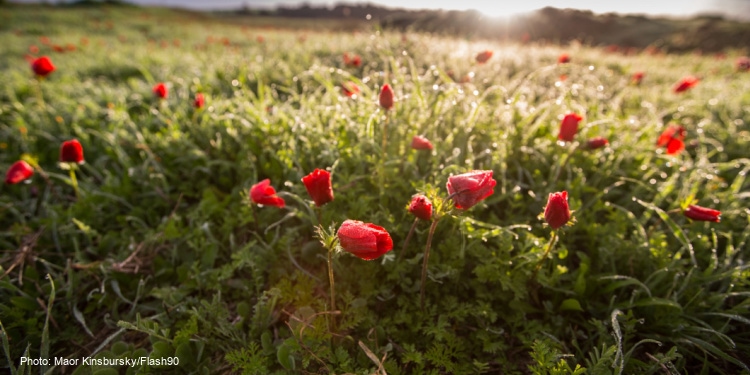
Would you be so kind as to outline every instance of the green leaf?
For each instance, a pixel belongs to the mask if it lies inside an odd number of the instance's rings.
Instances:
[[[571,298],[563,301],[560,308],[561,311],[567,311],[571,310],[576,311],[584,311],[581,306],[578,300]]]

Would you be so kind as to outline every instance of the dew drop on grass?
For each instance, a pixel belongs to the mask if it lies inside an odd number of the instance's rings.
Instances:
[[[644,171],[647,170],[648,166],[647,168],[647,165],[643,164],[645,165],[641,165],[640,169]]]
[[[539,241],[537,240],[535,240],[534,243],[535,246],[539,246]]]
[[[435,83],[432,87],[434,91],[435,91],[439,90],[439,86],[436,84]]]
[[[231,84],[233,84],[231,85],[235,87],[239,86],[239,81],[235,79],[236,80],[232,80]]]
[[[471,93],[473,93],[473,95],[477,96],[479,95],[479,91],[477,90],[475,90]]]
[[[714,98],[713,98],[708,101],[709,106],[710,105],[713,106],[717,104],[718,104],[718,99]]]
[[[604,86],[600,85],[598,86],[597,87],[597,91],[601,91],[600,92],[604,90]]]
[[[656,184],[657,180],[656,182],[656,179],[653,179],[653,178],[649,180],[649,183],[653,185]]]
[[[591,65],[588,67],[589,71],[592,71],[596,68],[592,65]]]
[[[666,172],[661,172],[659,176],[661,177],[659,178],[666,179],[668,176]]]

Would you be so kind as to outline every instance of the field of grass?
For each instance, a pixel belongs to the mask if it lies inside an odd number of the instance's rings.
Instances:
[[[552,46],[506,44],[383,31],[374,25],[355,33],[237,25],[207,16],[166,10],[117,7],[59,9],[17,6],[0,8],[0,170],[23,158],[35,168],[29,182],[0,186],[0,368],[10,373],[119,374],[127,373],[364,374],[681,374],[750,373],[750,272],[747,265],[750,235],[750,73],[736,70],[735,59],[748,51],[731,51],[725,59],[694,55],[624,55],[578,45]],[[430,223],[421,221],[401,253],[415,218],[406,210],[413,194],[424,193],[437,205],[447,196],[447,178],[474,170],[493,171],[494,193],[468,210],[448,210],[435,227],[424,286],[420,279]],[[315,232],[319,223],[333,233],[347,218],[382,225],[393,239],[393,251],[367,262],[340,250],[333,258],[336,311],[332,311],[326,251]],[[541,216],[550,193],[566,191],[575,223],[560,229],[548,255],[552,231]],[[317,210],[300,179],[317,168],[330,170],[335,199]],[[85,164],[76,167],[78,195],[68,171],[59,164],[60,144],[75,137],[83,145]],[[251,204],[248,189],[267,178],[286,203],[284,208]],[[685,128],[684,151],[670,156],[656,141],[670,123]],[[584,117],[573,142],[558,142],[561,118],[572,111]],[[692,221],[682,213],[690,203],[721,210],[721,222]],[[48,55],[57,69],[43,80],[33,76],[30,57]],[[377,104],[380,87],[387,83],[395,90],[395,106],[387,112]],[[677,81],[692,74],[701,82],[683,93],[672,92]],[[430,152],[410,148],[414,135],[424,135],[435,147]],[[586,150],[586,140],[600,135],[610,141],[604,148]],[[340,86],[350,81],[361,90],[355,97],[345,96]],[[344,65],[343,54],[361,55],[361,67]],[[156,99],[151,87],[165,82],[169,97]],[[489,48],[494,54],[484,65],[475,62],[476,54]],[[170,364],[124,361],[143,357],[170,360]],[[205,94],[205,108],[193,108],[195,93]],[[645,73],[639,86],[630,77],[638,70]],[[572,57],[568,64],[556,63],[561,52]]]

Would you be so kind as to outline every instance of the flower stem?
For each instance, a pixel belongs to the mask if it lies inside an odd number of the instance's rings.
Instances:
[[[578,143],[575,143],[570,149],[568,153],[565,156],[565,157],[558,168],[555,172],[555,174],[551,180],[551,182],[548,186],[554,186],[556,183],[562,170],[567,164],[569,161],[571,155],[576,151],[578,147]]]
[[[328,249],[328,255],[327,259],[328,267],[328,272],[330,288],[331,308],[329,309],[333,312],[337,311],[336,310],[335,301],[335,289],[333,269],[333,264],[332,257],[333,251],[330,249]],[[336,331],[336,324],[335,315],[331,315],[331,332]]]
[[[318,222],[318,224],[322,226],[322,211],[321,207],[317,207],[316,205],[315,210],[316,215]]]
[[[75,173],[75,169],[76,168],[72,167],[69,170],[70,180],[71,178],[71,183],[74,189],[76,197],[76,201],[80,199],[78,185]]]
[[[436,228],[439,221],[439,219],[434,219],[430,227],[430,228],[424,254],[421,278],[420,291],[420,305],[422,310],[424,310],[425,286],[426,281],[428,260],[429,258],[432,239]]]
[[[417,225],[420,219],[419,218],[415,218],[415,220],[408,234],[401,251],[398,257],[397,261],[400,261],[414,232]]]
[[[551,251],[556,242],[557,238],[557,231],[553,229],[551,238],[546,250],[539,262],[537,264],[531,279],[533,280],[536,279],[537,274],[541,267],[544,262]]]

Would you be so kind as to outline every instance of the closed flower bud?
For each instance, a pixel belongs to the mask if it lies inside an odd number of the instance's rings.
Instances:
[[[456,208],[461,209],[468,209],[494,193],[494,189],[496,182],[492,177],[494,172],[490,170],[476,170],[463,174],[449,177],[448,181],[446,186],[449,194],[453,196]]]
[[[688,76],[686,77],[685,77],[681,80],[674,86],[673,90],[675,93],[679,93],[684,92],[690,89],[695,86],[699,83],[699,79],[693,76]]]
[[[432,150],[433,146],[427,138],[417,135],[413,137],[411,144],[411,148],[417,150]]]
[[[607,145],[609,141],[605,138],[599,136],[589,139],[587,142],[587,148],[592,150],[595,149],[601,148]]]
[[[394,94],[391,88],[388,84],[383,84],[379,97],[379,102],[380,106],[384,108],[385,110],[389,110],[393,107],[394,103]]]
[[[570,221],[571,215],[567,199],[567,191],[561,191],[563,192],[550,193],[547,204],[544,211],[544,216],[545,220],[552,229],[558,229]]]
[[[372,260],[377,258],[392,250],[393,246],[392,240],[388,232],[384,228],[371,223],[366,223],[354,220],[345,220],[338,230],[337,234],[341,247],[346,251],[364,260]]]
[[[250,197],[253,202],[257,204],[267,205],[282,208],[285,206],[285,202],[282,198],[277,196],[274,188],[270,184],[270,179],[266,179],[252,186],[250,190]]]
[[[194,108],[199,109],[203,108],[205,104],[205,98],[203,94],[201,93],[197,93],[195,96],[193,104]]]
[[[489,50],[486,50],[476,55],[475,59],[477,63],[482,64],[486,63],[493,55],[493,51]]]
[[[83,147],[77,139],[73,139],[68,141],[63,142],[60,149],[60,162],[67,163],[84,164]]]
[[[328,171],[320,169],[316,169],[301,180],[305,186],[308,193],[318,207],[319,207],[333,200],[334,196],[331,183],[331,176]]]
[[[692,220],[699,221],[703,221],[720,222],[720,218],[721,212],[716,210],[695,205],[690,205],[687,209],[683,211],[684,215]]]
[[[560,130],[558,135],[558,139],[568,142],[572,142],[577,134],[579,122],[583,119],[581,116],[575,113],[570,113],[565,115],[560,125]]]
[[[666,147],[668,155],[673,155],[677,154],[685,148],[684,140],[686,131],[682,126],[671,124],[662,132],[657,141],[657,147]]]
[[[26,161],[20,160],[11,165],[6,174],[5,183],[8,184],[16,184],[28,179],[33,175],[33,169]]]
[[[423,195],[415,195],[412,199],[408,208],[409,212],[415,216],[420,219],[429,221],[432,218],[433,208],[431,201]]]

